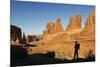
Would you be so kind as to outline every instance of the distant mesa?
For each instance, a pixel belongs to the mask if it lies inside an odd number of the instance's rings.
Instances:
[[[15,45],[26,44],[27,42],[26,37],[25,39],[25,34],[24,32],[22,37],[22,32],[21,28],[14,25],[10,25],[10,31],[11,29],[10,33],[11,33],[10,39],[11,45]]]
[[[15,41],[17,39],[17,37],[20,41],[22,37],[22,33],[21,28],[18,27],[14,25],[11,25],[10,28],[11,32],[10,30],[11,35],[10,38]]]
[[[42,35],[25,35],[24,31],[22,35],[22,31],[21,28],[14,25],[10,25],[10,34],[11,32],[10,40],[10,44],[13,45],[27,45],[31,43],[29,42],[35,42],[40,40],[41,38],[42,40]]]

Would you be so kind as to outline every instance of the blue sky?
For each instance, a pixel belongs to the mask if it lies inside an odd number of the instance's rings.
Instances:
[[[60,16],[62,23],[64,30],[67,26],[69,21],[70,16],[73,16],[77,14],[78,13],[82,15],[82,26],[84,26],[86,18],[86,17],[91,11],[95,10],[95,6],[84,5],[80,5],[64,4],[56,4],[46,3],[32,2],[16,1],[12,1],[11,4],[11,24],[15,25],[21,28],[23,33],[24,31],[27,34],[31,34],[29,35],[36,34],[42,34],[44,29],[45,29],[46,23],[55,21],[58,16],[59,18]]]

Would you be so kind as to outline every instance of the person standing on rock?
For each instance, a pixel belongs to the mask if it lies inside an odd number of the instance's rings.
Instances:
[[[80,48],[80,42],[79,44],[76,40],[75,42],[74,51],[74,60],[77,59],[78,59],[78,52]]]

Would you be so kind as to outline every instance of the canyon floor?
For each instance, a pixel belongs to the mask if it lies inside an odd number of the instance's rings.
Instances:
[[[78,59],[74,60],[73,58],[74,52],[74,42],[70,42],[60,43],[56,42],[58,43],[55,43],[51,42],[53,43],[43,44],[28,48],[30,49],[28,52],[28,56],[23,49],[19,46],[11,46],[11,52],[12,50],[11,55],[12,53],[11,58],[11,66],[20,66],[31,65],[35,65],[50,64],[54,64],[65,63],[69,63],[84,62],[90,62],[95,61],[95,41],[93,40],[89,40],[85,41],[81,41],[80,44],[79,55]],[[91,59],[91,55],[89,55],[89,51],[90,51],[92,50],[93,57]],[[16,54],[17,53],[19,54]]]
[[[41,44],[37,46],[28,48],[32,50],[29,50],[28,54],[31,54],[29,55],[40,53],[45,54],[49,52],[55,52],[55,58],[65,60],[63,59],[72,60],[74,56],[74,49],[75,43],[73,42],[48,42],[50,43]],[[95,55],[95,41],[93,40],[87,40],[83,41],[80,41],[79,57],[80,58],[86,58],[91,50],[92,52],[92,54]]]

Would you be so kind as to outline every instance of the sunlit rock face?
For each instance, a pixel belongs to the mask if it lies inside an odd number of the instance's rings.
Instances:
[[[58,42],[50,41],[48,42],[44,42],[44,44],[40,44],[37,46],[33,48],[30,49],[32,50],[27,53],[31,54],[40,53],[46,54],[47,52],[54,51],[55,53],[55,58],[59,59],[63,59],[61,60],[65,59],[72,60],[74,55],[74,49],[75,43],[73,42]],[[81,58],[85,58],[85,57],[90,50],[93,50],[94,55],[95,53],[95,44],[94,46],[95,42],[92,40],[87,40],[85,41],[80,41],[80,45],[79,56]]]
[[[61,24],[61,19],[59,18],[57,18],[54,25],[54,33],[64,32],[63,28]]]
[[[64,31],[62,26],[61,23],[61,19],[59,18],[58,17],[54,23],[53,22],[49,23],[51,22],[47,23],[46,28],[46,30],[44,30],[44,34],[51,34],[55,33],[62,32]]]
[[[43,35],[44,40],[48,41],[48,40],[53,40],[53,41],[62,39],[62,41],[64,40],[64,41],[71,41],[77,39],[77,38],[74,37],[77,37],[76,35],[78,35],[82,30],[81,30],[81,15],[80,14],[78,14],[75,17],[72,16],[72,17],[70,17],[69,23],[65,31],[64,30],[61,24],[61,19],[59,18],[56,19],[56,21],[54,23],[48,23],[46,27],[46,30],[44,31],[44,35]],[[64,37],[63,34],[64,34]],[[77,33],[79,33],[77,34]],[[71,40],[71,39],[73,39]],[[65,36],[66,35],[66,36]],[[75,35],[75,36],[74,35]],[[79,36],[78,37],[79,37]],[[58,38],[58,39],[57,38]],[[66,39],[67,38],[67,39]]]
[[[85,29],[84,27],[85,31],[94,31],[95,29],[95,17],[94,12],[91,12],[86,18]]]
[[[83,37],[88,39],[92,39],[92,41],[95,37],[95,12],[94,11],[90,13],[86,18],[85,26],[82,31],[80,35],[82,35],[79,37],[83,38]]]
[[[79,14],[78,13],[75,17],[75,21],[77,24],[77,28],[81,28],[81,24],[82,16]]]
[[[44,34],[50,34],[54,33],[54,23],[50,23],[50,21],[46,26],[46,31],[45,29]]]
[[[75,17],[73,16],[70,17],[68,26],[66,27],[66,31],[73,31],[77,29],[81,29],[81,15],[77,14]]]
[[[95,36],[94,38],[95,34],[95,12],[91,12],[88,16],[87,14],[85,25],[83,29],[81,26],[81,24],[82,16],[79,14],[78,14],[73,17],[74,16],[70,17],[68,26],[66,28],[64,32],[63,29],[63,28],[61,24],[61,19],[58,19],[54,22],[47,24],[46,29],[44,32],[43,36],[43,40],[39,43],[39,45],[33,48],[32,47],[32,51],[28,52],[31,54],[36,53],[46,53],[50,51],[54,51],[55,53],[55,58],[62,59],[69,59],[69,60],[73,59],[74,53],[75,40],[76,42],[77,40],[80,44],[79,57],[82,58],[86,58],[86,56],[90,50],[93,50],[93,54],[95,54]]]
[[[55,22],[53,22],[49,23],[51,22],[47,23],[46,28],[43,33],[43,39],[46,40],[52,40],[53,37],[57,35],[55,34],[58,34],[62,32],[64,32],[63,28],[61,24],[61,19],[59,18],[57,18]]]

